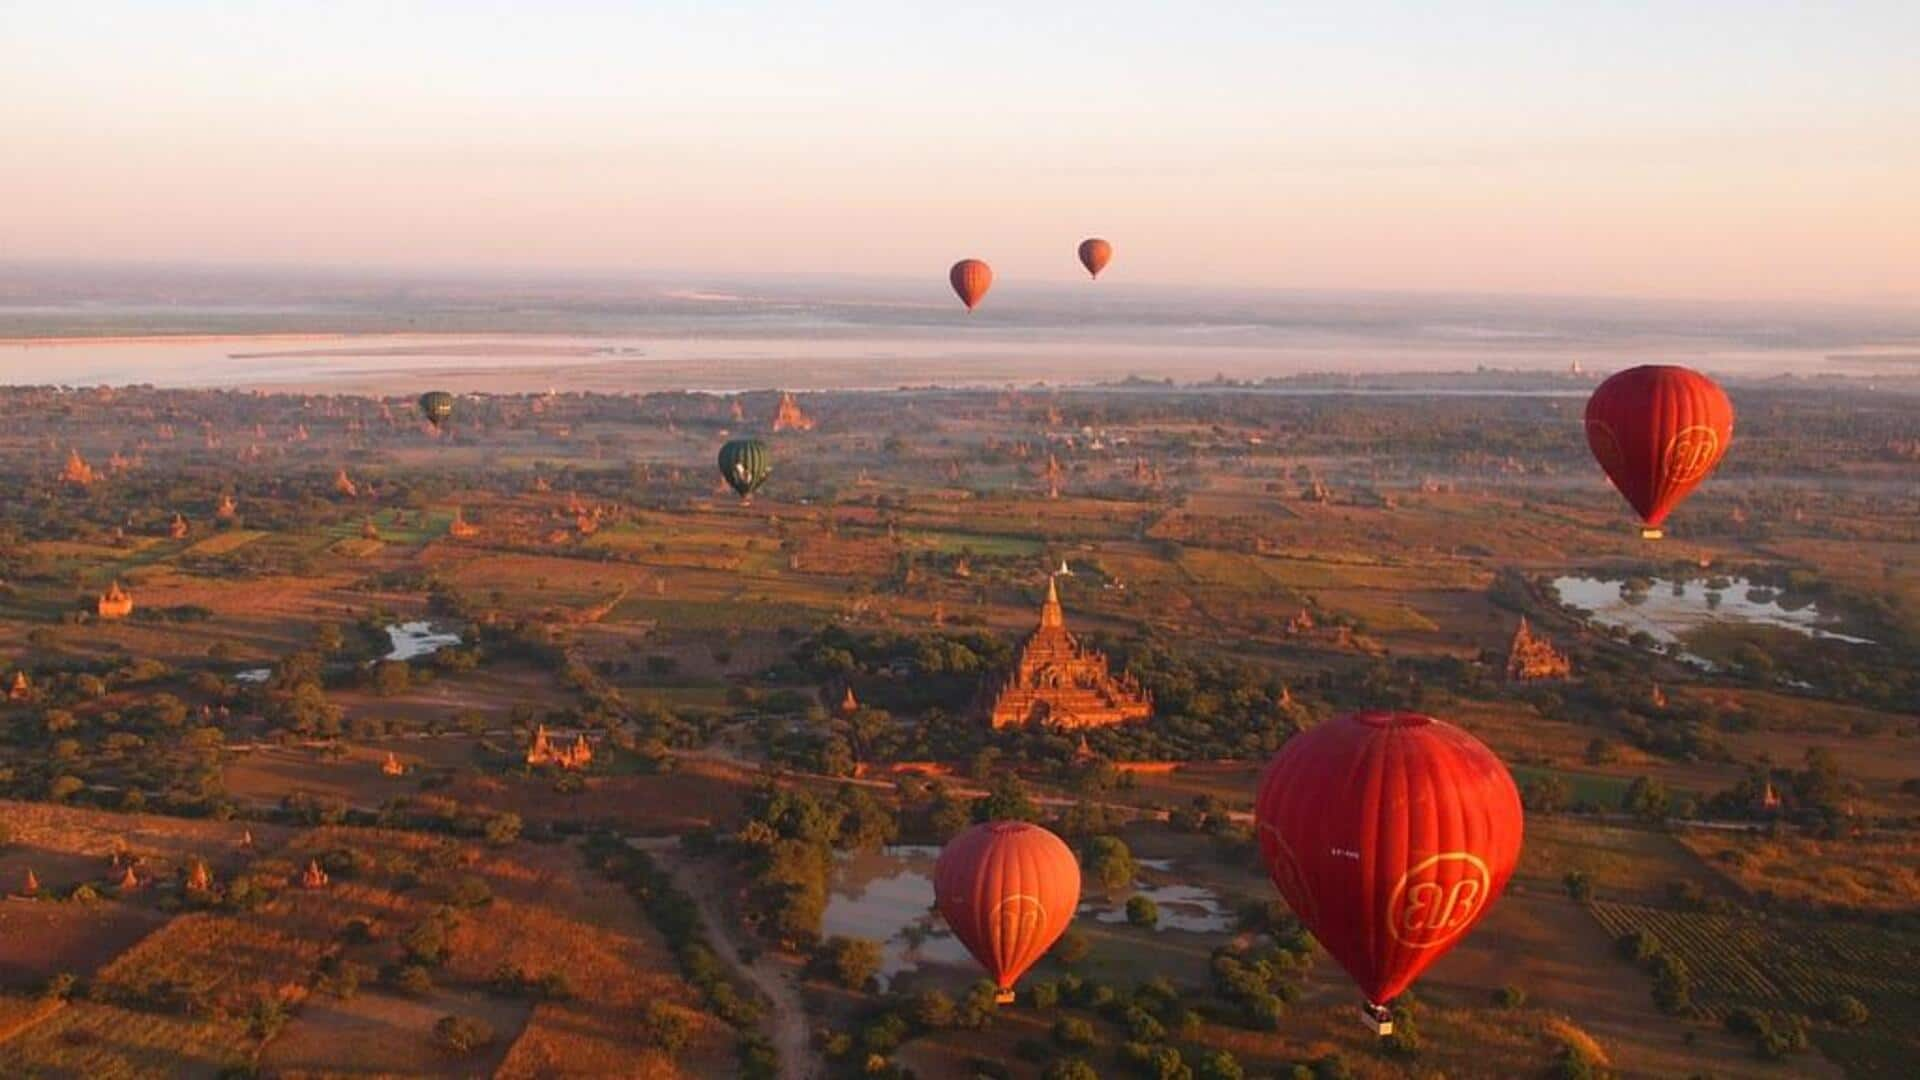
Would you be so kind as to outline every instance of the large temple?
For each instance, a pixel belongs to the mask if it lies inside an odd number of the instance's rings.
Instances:
[[[1510,646],[1506,672],[1508,680],[1517,682],[1567,679],[1571,674],[1570,659],[1556,648],[1548,638],[1534,633],[1528,620],[1522,616]]]
[[[793,394],[789,392],[783,392],[778,404],[772,427],[774,432],[793,431],[812,431],[815,426],[815,421],[802,410]]]
[[[1055,581],[1051,576],[1039,624],[1022,648],[1014,672],[999,689],[991,705],[990,715],[993,728],[1034,724],[1071,730],[1100,727],[1147,719],[1152,713],[1152,698],[1129,673],[1111,674],[1106,656],[1081,645],[1066,627]]]

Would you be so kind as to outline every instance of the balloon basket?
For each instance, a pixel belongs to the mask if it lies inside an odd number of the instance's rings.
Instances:
[[[995,1003],[998,1005],[1009,1005],[1014,1003],[1016,999],[1015,990],[1003,988],[997,991],[995,997]]]
[[[1378,1037],[1386,1037],[1393,1033],[1393,1022],[1392,1013],[1385,1007],[1368,1002],[1363,1004],[1361,1012],[1365,1026]]]
[[[1658,540],[1662,539],[1664,535],[1663,530],[1658,527],[1643,527],[1640,531],[1641,539],[1649,541]]]

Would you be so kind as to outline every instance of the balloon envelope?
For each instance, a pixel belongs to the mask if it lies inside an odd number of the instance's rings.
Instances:
[[[436,428],[453,414],[454,400],[451,394],[441,391],[434,391],[423,394],[418,401],[419,410]]]
[[[1649,365],[1623,370],[1604,381],[1591,395],[1584,415],[1589,448],[1609,478],[1649,528],[1657,528],[1671,512],[1716,467],[1730,444],[1735,413],[1724,391],[1708,377],[1680,366]]]
[[[750,495],[766,481],[771,471],[770,453],[765,443],[757,439],[732,440],[723,445],[718,456],[718,467],[726,483],[742,498]]]
[[[992,284],[993,274],[987,263],[977,259],[964,259],[951,266],[949,277],[951,286],[969,311],[973,310],[985,296]]]
[[[1273,881],[1297,916],[1376,1005],[1389,1002],[1464,935],[1500,895],[1515,867],[1522,845],[1523,817],[1519,796],[1508,770],[1484,744],[1455,726],[1415,713],[1371,712],[1343,716],[1292,737],[1275,756],[1262,778],[1255,809],[1259,851]]]
[[[1079,259],[1092,277],[1096,279],[1112,258],[1112,245],[1105,240],[1098,238],[1089,238],[1082,241],[1078,249]]]
[[[1080,871],[1073,853],[1059,837],[1038,825],[1017,821],[997,821],[972,826],[948,842],[936,862],[933,881],[937,906],[957,936],[1003,992],[1010,991],[1018,978],[1052,946],[1072,920],[1080,896]]]

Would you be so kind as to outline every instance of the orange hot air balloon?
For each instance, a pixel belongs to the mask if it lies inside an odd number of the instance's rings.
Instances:
[[[1392,1029],[1384,1006],[1469,932],[1502,893],[1521,853],[1524,817],[1518,792],[1506,767],[1484,744],[1462,729],[1418,713],[1364,711],[1320,724],[1290,739],[1274,757],[1262,778],[1254,810],[1259,851],[1273,881],[1295,914],[1356,982],[1367,998],[1366,1013],[1381,1035]]]
[[[949,277],[951,286],[968,310],[972,311],[980,302],[991,287],[993,276],[991,268],[983,261],[976,259],[964,259],[951,266]]]
[[[1012,1002],[1014,982],[1053,945],[1072,920],[1080,895],[1080,871],[1073,853],[1059,837],[1041,826],[1019,821],[996,821],[972,826],[947,843],[936,862],[933,880],[936,904],[953,931],[999,986],[999,1002]]]
[[[1112,258],[1112,245],[1107,241],[1097,237],[1083,240],[1078,248],[1078,257],[1092,278],[1096,279]]]
[[[1611,481],[1643,519],[1643,538],[1659,539],[1664,519],[1718,464],[1730,444],[1735,413],[1725,392],[1710,378],[1681,366],[1647,365],[1624,370],[1605,380],[1592,394],[1585,410],[1586,434],[1591,451]]]

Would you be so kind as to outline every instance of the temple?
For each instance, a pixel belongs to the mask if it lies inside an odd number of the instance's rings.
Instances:
[[[526,755],[526,764],[530,766],[552,765],[567,770],[583,770],[592,763],[593,751],[584,734],[578,735],[570,746],[556,747],[550,739],[543,724],[536,729]]]
[[[130,596],[115,580],[106,592],[98,596],[95,603],[95,614],[102,619],[118,619],[127,617],[132,613],[134,605]]]
[[[815,421],[802,411],[792,393],[782,393],[771,428],[774,432],[791,431],[812,431],[815,426]]]
[[[69,457],[64,468],[62,478],[64,482],[71,486],[84,488],[93,484],[98,477],[94,470],[88,465],[75,449],[70,449]]]
[[[1130,674],[1112,675],[1105,655],[1081,645],[1066,627],[1055,580],[1051,576],[1039,624],[1022,648],[1014,673],[1000,688],[989,711],[993,728],[1036,724],[1071,730],[1108,726],[1147,719],[1152,713],[1152,698]]]
[[[1550,640],[1543,636],[1534,634],[1527,619],[1523,615],[1511,643],[1506,672],[1509,681],[1539,681],[1565,679],[1571,676],[1571,665],[1568,657],[1556,649]]]

